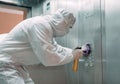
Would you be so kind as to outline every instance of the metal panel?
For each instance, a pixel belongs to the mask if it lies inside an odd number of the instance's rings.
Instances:
[[[67,78],[67,84],[98,84],[102,84],[102,74],[101,53],[101,48],[102,40],[101,33],[102,35],[101,28],[101,11],[100,0],[80,0],[76,1],[72,0],[65,0],[61,2],[62,1],[58,0],[59,4],[58,4],[60,8],[62,7],[67,8],[72,10],[75,15],[77,19],[73,29],[71,31],[68,35],[63,38],[59,38],[61,39],[57,41],[62,45],[65,46],[72,48],[75,48],[76,46],[80,46],[84,44],[85,43],[91,43],[93,48],[94,49],[92,54],[91,57],[87,58],[84,58],[80,60],[79,65],[79,71],[75,73],[71,70],[72,64],[72,63],[65,65],[66,74]],[[95,58],[95,63],[94,61]]]
[[[29,71],[30,75],[35,83],[36,84],[66,84],[66,76],[65,75],[64,66],[49,67],[46,67],[41,64],[39,65],[37,65],[27,66],[28,70]]]
[[[105,29],[106,33],[105,31],[106,36],[106,40],[103,42],[106,43],[106,46],[102,48],[105,48],[106,50],[105,49],[106,53],[106,57],[104,57],[105,61],[103,70],[104,72],[103,77],[105,80],[104,79],[103,84],[120,84],[120,47],[119,42],[120,44],[120,38],[119,40],[120,36],[120,10],[119,12],[120,8],[120,3],[119,5],[120,1],[118,0],[105,0],[105,23],[106,31]]]

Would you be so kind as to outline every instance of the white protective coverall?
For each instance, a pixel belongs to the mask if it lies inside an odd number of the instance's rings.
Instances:
[[[27,19],[21,22],[12,29],[5,37],[5,38],[0,41],[0,84],[34,84],[29,76],[29,75],[25,67],[23,66],[28,65],[33,65],[41,63],[46,66],[56,66],[65,64],[70,62],[74,59],[72,54],[72,50],[68,48],[58,45],[56,41],[55,42],[54,37],[62,36],[68,33],[71,26],[73,26],[75,19],[72,13],[67,10],[63,9],[59,9],[58,11],[53,14],[49,15],[42,16],[38,16]]]

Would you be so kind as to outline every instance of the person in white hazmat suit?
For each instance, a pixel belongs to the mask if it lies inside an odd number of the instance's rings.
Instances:
[[[70,62],[76,58],[78,58],[82,57],[83,51],[82,53],[82,49],[74,49],[74,50],[58,45],[54,38],[57,37],[63,36],[69,32],[70,28],[71,27],[72,27],[75,22],[75,18],[71,12],[65,9],[58,9],[54,14],[42,16],[38,16],[27,19],[21,22],[17,25],[6,35],[4,39],[0,41],[0,84],[34,84],[34,83],[30,77],[25,67],[23,66],[28,65],[32,65],[41,63],[45,66],[56,66],[65,64]]]

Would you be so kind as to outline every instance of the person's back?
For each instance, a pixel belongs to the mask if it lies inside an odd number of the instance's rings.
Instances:
[[[36,17],[34,18],[30,18],[30,19],[25,20],[14,27],[13,30],[3,36],[3,35],[1,36],[0,45],[0,65],[1,69],[0,74],[0,83],[5,84],[24,84],[26,82],[32,82],[30,83],[34,84],[30,77],[29,76],[27,71],[23,69],[25,67],[20,65],[28,65],[39,64],[40,62],[37,58],[32,49],[29,41],[30,40],[28,34],[27,35],[29,28],[31,28],[35,20],[35,18],[37,21],[37,19],[41,17]],[[34,19],[34,21],[32,20],[33,19]],[[7,77],[7,81],[6,79]],[[7,72],[9,73],[6,73]]]
[[[32,62],[35,62],[35,64],[38,63],[40,63],[37,58],[34,57],[35,55],[32,49],[30,43],[30,39],[28,38],[31,38],[28,33],[30,33],[27,31],[31,30],[29,29],[33,27],[31,26],[34,26],[35,22],[39,23],[37,22],[39,19],[40,18],[41,20],[41,17],[38,16],[36,17],[25,20],[14,27],[12,31],[9,32],[11,33],[8,33],[6,37],[0,42],[0,51],[3,56],[4,53],[6,58],[7,57],[11,59],[8,59],[12,61],[13,59],[15,63],[18,63],[28,65],[32,63],[33,65],[34,63]],[[40,21],[38,22],[40,23]],[[1,58],[0,60],[2,60]],[[4,59],[3,61],[5,61]],[[10,57],[11,56],[13,57]]]
[[[48,23],[40,16],[35,16],[37,17],[30,18],[23,21],[14,27],[10,32],[5,35],[5,38],[4,36],[2,40],[1,38],[0,45],[0,66],[2,67],[1,70],[3,72],[0,72],[0,77],[5,74],[4,74],[5,70],[3,69],[9,68],[6,70],[7,72],[11,70],[15,72],[13,72],[10,73],[12,75],[11,73],[13,73],[15,78],[16,77],[19,79],[18,82],[19,83],[14,83],[16,84],[21,84],[23,83],[19,81],[21,81],[25,82],[23,80],[23,79],[21,80],[21,76],[25,80],[27,81],[29,78],[31,83],[33,81],[30,79],[27,71],[25,71],[21,69],[25,67],[20,65],[30,65],[39,64],[40,62],[40,61],[33,51],[32,46],[31,41],[35,39],[30,35],[33,34],[34,34],[32,30],[35,30],[33,29],[36,25],[38,29],[42,28],[41,31],[43,30],[46,31],[45,29],[49,27]],[[3,76],[3,81],[0,80],[3,84],[8,84],[6,83],[8,82],[4,83],[4,78]],[[10,82],[11,80],[12,79],[10,78],[15,79],[13,78],[9,76]],[[21,74],[17,77],[17,73]],[[16,72],[15,70],[17,69],[19,72]],[[41,27],[41,25],[44,26],[44,30],[43,27]],[[8,75],[10,74],[9,73],[7,74],[6,75]],[[13,82],[10,84],[15,84],[13,83]],[[23,75],[27,74],[26,75],[26,76]],[[48,38],[50,39],[49,36]],[[3,67],[6,67],[7,68],[5,68]],[[39,52],[41,52],[40,50]],[[42,55],[41,53],[40,55]],[[10,64],[8,65],[6,64]],[[12,80],[14,81],[16,80]],[[47,25],[44,25],[45,24]],[[8,81],[9,83],[9,80]],[[7,67],[6,66],[7,65]]]

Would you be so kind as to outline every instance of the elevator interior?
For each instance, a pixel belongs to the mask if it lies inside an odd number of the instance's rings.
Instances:
[[[67,8],[71,10],[74,14],[76,18],[76,22],[73,29],[71,30],[69,34],[61,38],[56,38],[57,41],[60,45],[68,47],[73,49],[77,46],[80,46],[84,44],[84,43],[88,43],[92,44],[93,51],[90,57],[86,58],[83,57],[83,58],[79,60],[79,69],[77,72],[73,72],[72,69],[72,62],[68,64],[62,66],[50,67],[45,67],[40,64],[41,65],[36,65],[28,66],[28,70],[29,70],[31,76],[36,84],[120,84],[120,72],[119,74],[120,68],[120,60],[119,62],[120,56],[120,44],[119,46],[120,41],[119,37],[120,33],[120,19],[119,14],[120,16],[120,11],[119,0],[68,0],[0,0],[0,6],[9,6],[26,9],[27,11],[26,18],[35,17],[33,16],[49,14],[53,12],[59,8]]]

